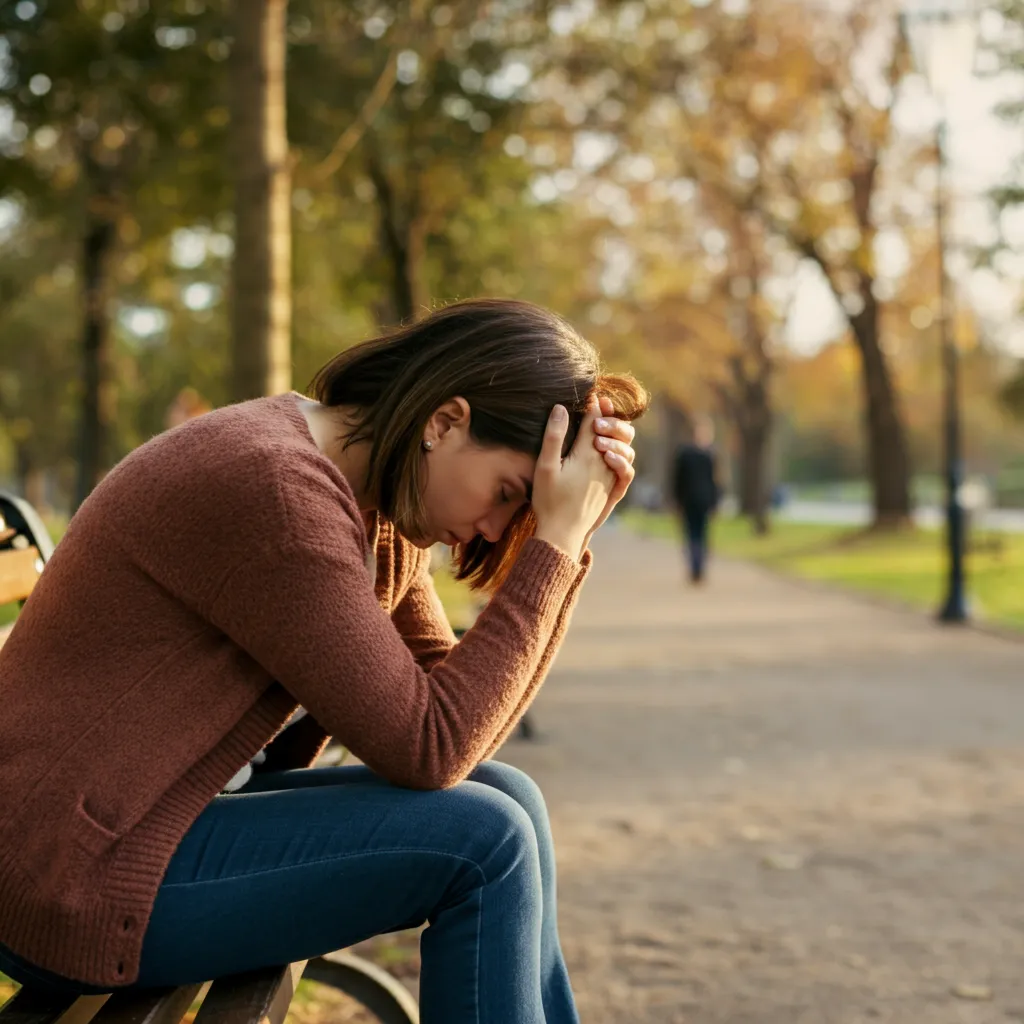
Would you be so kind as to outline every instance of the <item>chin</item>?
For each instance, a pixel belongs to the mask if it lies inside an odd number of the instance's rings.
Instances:
[[[414,546],[423,550],[428,549],[438,543],[453,549],[457,546],[448,539],[452,536],[448,531],[437,529],[429,526],[422,534],[413,534],[398,530],[402,537]]]
[[[414,546],[422,550],[426,550],[438,543],[444,543],[435,536],[433,530],[428,529],[422,533],[413,534],[402,531],[398,531],[402,537]]]
[[[429,549],[436,541],[429,533],[419,534],[413,534],[395,527],[395,532],[407,542],[420,549]]]

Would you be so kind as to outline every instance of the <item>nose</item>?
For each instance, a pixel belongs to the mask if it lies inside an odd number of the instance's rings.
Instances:
[[[478,522],[475,526],[476,533],[484,537],[484,539],[491,543],[496,543],[501,537],[503,530],[497,527],[493,519],[489,518]]]
[[[496,543],[500,540],[512,517],[515,510],[496,509],[487,516],[478,521],[474,526],[475,531],[491,543]]]

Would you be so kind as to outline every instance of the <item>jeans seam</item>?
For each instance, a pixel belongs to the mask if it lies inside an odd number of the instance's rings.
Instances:
[[[360,858],[421,853],[450,858],[471,865],[480,875],[486,885],[486,875],[481,865],[473,859],[448,852],[429,848],[404,848],[382,851],[378,850],[344,854],[312,860],[303,860],[292,864],[223,876],[211,879],[201,879],[185,882],[163,882],[160,890],[199,885],[209,885],[225,882],[258,877],[285,871]]]
[[[482,920],[482,906],[484,894],[481,889],[477,903],[476,924],[476,969],[474,973],[475,984],[474,999],[475,1015],[477,1024],[480,1024],[481,996],[481,952],[482,938],[481,934]]]

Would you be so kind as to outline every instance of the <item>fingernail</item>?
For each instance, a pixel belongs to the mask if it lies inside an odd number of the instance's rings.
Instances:
[[[595,426],[599,429],[603,430],[608,429],[610,425],[607,419],[601,418],[595,419]]]
[[[552,411],[551,417],[554,422],[559,423],[563,422],[566,419],[567,415],[566,409],[560,405],[556,405]]]

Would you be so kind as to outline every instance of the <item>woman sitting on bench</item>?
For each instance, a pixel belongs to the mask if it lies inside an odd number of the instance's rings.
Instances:
[[[0,968],[21,983],[86,993],[126,986],[174,986],[314,957],[378,934],[430,923],[422,938],[421,1014],[431,1024],[577,1021],[557,934],[553,844],[541,793],[521,771],[489,760],[531,704],[561,641],[589,563],[588,543],[633,479],[632,420],[648,400],[633,378],[600,374],[595,351],[557,316],[526,303],[485,299],[450,305],[414,324],[342,352],[316,375],[312,401],[294,392],[222,408],[161,434],[126,457],[83,504],[49,562],[0,656]],[[429,546],[452,544],[460,576],[494,594],[472,629],[456,644],[428,576]],[[332,733],[366,765],[310,769]]]

